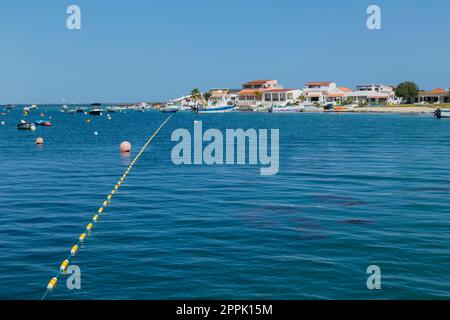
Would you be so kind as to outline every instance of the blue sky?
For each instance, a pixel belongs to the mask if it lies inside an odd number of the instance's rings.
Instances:
[[[372,0],[310,1],[296,0],[226,0],[145,0],[110,1],[92,0],[16,0],[0,3],[0,103],[61,103],[64,97],[68,103],[77,103],[99,101],[116,102],[149,100],[156,101],[177,97],[196,87],[206,90],[212,87],[240,87],[241,83],[248,80],[270,78],[278,79],[285,87],[302,87],[306,81],[334,81],[351,88],[358,84],[378,82],[395,85],[404,80],[416,81],[422,88],[450,87],[450,18],[450,2],[446,0]],[[66,9],[71,4],[80,5],[82,12],[82,31],[70,31],[66,29]],[[382,10],[382,30],[371,31],[366,28],[366,10],[369,4],[378,4]]]

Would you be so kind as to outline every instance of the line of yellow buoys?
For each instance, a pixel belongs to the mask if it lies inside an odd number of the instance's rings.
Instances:
[[[148,140],[137,155],[133,160],[125,172],[118,181],[102,205],[98,210],[98,213],[94,215],[91,222],[86,226],[86,230],[80,235],[77,243],[72,247],[70,252],[70,256],[62,262],[60,266],[59,273],[49,281],[46,292],[42,298],[43,301],[49,292],[56,288],[57,283],[60,276],[66,271],[69,266],[71,258],[75,256],[78,252],[80,244],[85,241],[86,237],[90,234],[94,226],[94,224],[98,223],[100,216],[104,214],[104,209],[109,205],[114,195],[116,194],[120,187],[127,177],[135,164],[140,157],[144,153],[148,146],[159,132],[173,116],[171,114],[161,125]]]

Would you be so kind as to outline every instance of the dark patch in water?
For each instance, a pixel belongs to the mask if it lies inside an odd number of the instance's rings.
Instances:
[[[368,202],[362,201],[351,201],[353,202],[349,202],[338,204],[340,206],[350,207],[353,206],[359,206],[368,205]]]
[[[318,221],[310,218],[300,217],[298,217],[291,220],[292,222],[300,224],[303,227],[307,227],[313,229],[323,229],[323,228]]]
[[[317,233],[313,233],[305,232],[301,237],[302,240],[309,240],[307,241],[320,240],[324,239],[327,237],[323,234]]]
[[[342,224],[357,225],[365,225],[372,224],[372,222],[367,220],[361,219],[347,219],[349,220],[345,220],[341,221]]]
[[[313,199],[320,202],[325,203],[342,203],[354,201],[354,199],[349,197],[332,195],[313,195],[312,198]]]

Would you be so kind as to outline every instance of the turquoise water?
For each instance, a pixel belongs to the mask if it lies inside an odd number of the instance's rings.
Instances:
[[[385,299],[448,298],[450,291],[450,201],[450,121],[435,120],[430,116],[352,114],[261,114],[241,113],[210,115],[179,113],[163,129],[136,165],[103,217],[72,262],[82,268],[81,290],[67,290],[64,275],[48,299],[182,299],[186,298],[249,299]],[[38,127],[36,132],[20,132],[14,127],[22,117],[19,111],[12,111],[3,116],[7,126],[0,126],[0,157],[2,182],[0,188],[0,299],[41,299],[49,279],[56,274],[62,261],[132,159],[117,152],[120,141],[129,140],[133,145],[133,157],[167,116],[158,112],[113,114],[111,122],[105,117],[90,117],[91,123],[84,122],[87,116],[63,114],[53,111],[44,112],[52,118],[53,128]],[[280,171],[278,175],[265,177],[260,175],[258,166],[174,166],[170,159],[172,131],[177,128],[192,129],[194,120],[202,120],[204,128],[280,128]],[[368,291],[366,268],[374,264],[380,266],[382,274],[382,290]],[[44,138],[46,144],[40,148],[33,143],[38,135]],[[29,120],[39,119],[39,112],[28,115]]]

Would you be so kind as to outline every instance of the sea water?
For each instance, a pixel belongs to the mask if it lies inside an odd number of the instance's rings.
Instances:
[[[61,276],[56,290],[48,295],[46,299],[191,299],[196,298],[233,299],[389,299],[450,298],[450,204],[450,121],[433,119],[430,115],[358,114],[287,114],[237,113],[202,115],[184,112],[175,114],[138,161],[103,216],[71,262],[81,269],[81,290],[69,290],[66,284],[67,276]],[[56,109],[44,106],[24,117],[19,110],[14,110],[1,117],[6,123],[0,130],[0,299],[41,299],[49,280],[58,273],[59,266],[140,148],[168,116],[156,111],[142,113],[132,112],[112,114],[112,118],[60,113]],[[175,143],[170,138],[173,131],[180,128],[192,130],[194,121],[202,121],[204,129],[279,129],[280,156],[279,174],[271,176],[261,176],[257,165],[174,165],[170,155]],[[54,122],[52,127],[37,127],[37,131],[18,131],[15,126],[21,120],[39,120],[41,111]],[[369,290],[367,267],[379,266],[381,273],[381,290]],[[134,145],[131,155],[119,154],[119,144],[126,139]],[[44,138],[44,146],[35,145],[36,137]]]

